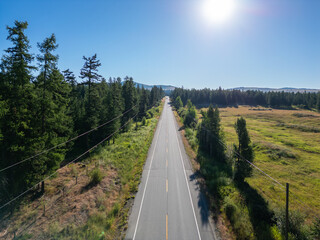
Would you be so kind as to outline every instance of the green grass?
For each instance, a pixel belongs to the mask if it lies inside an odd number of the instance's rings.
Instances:
[[[252,177],[246,179],[247,183],[236,185],[232,180],[232,171],[230,162],[232,158],[232,145],[238,142],[234,126],[236,119],[242,116],[247,120],[247,127],[253,144],[255,156],[254,164],[283,184],[290,183],[290,190],[294,194],[290,194],[290,218],[291,234],[290,239],[309,239],[311,226],[315,216],[320,216],[320,151],[320,135],[318,130],[320,126],[320,114],[304,110],[285,110],[263,109],[259,111],[248,107],[242,106],[238,108],[219,108],[224,139],[228,146],[226,153],[229,164],[216,162],[212,162],[206,154],[198,150],[198,144],[195,140],[196,130],[186,129],[185,136],[192,148],[196,153],[200,167],[200,171],[206,182],[209,198],[215,199],[216,204],[212,204],[213,209],[218,208],[218,213],[229,222],[228,226],[236,239],[283,239],[283,226],[279,226],[279,221],[284,219],[282,215],[285,204],[285,191],[260,172],[255,169]],[[296,200],[295,196],[302,200],[305,205]],[[278,227],[274,224],[277,218]],[[200,110],[197,115],[201,117]]]
[[[68,225],[64,225],[59,222],[59,218],[54,218],[48,219],[44,231],[36,226],[32,226],[32,235],[25,231],[19,234],[19,239],[80,239],[122,239],[126,230],[128,217],[128,212],[138,189],[143,168],[159,117],[162,111],[163,103],[158,107],[149,110],[146,118],[137,124],[131,124],[128,131],[118,135],[114,144],[106,145],[101,147],[88,158],[83,161],[87,167],[81,171],[86,173],[88,180],[87,185],[83,185],[83,191],[87,191],[104,183],[111,180],[111,184],[106,186],[105,190],[97,196],[93,194],[88,198],[82,202],[78,203],[80,209],[78,214],[88,217],[87,221],[80,225],[76,222]],[[23,218],[33,218],[34,213],[28,210],[29,214],[27,215],[21,212],[17,212],[17,216],[21,216],[15,219],[15,225],[19,228],[18,221],[24,221]],[[79,165],[78,169],[74,166],[70,166],[70,179],[78,175]],[[58,208],[56,215],[63,214],[63,208]],[[88,205],[87,200],[95,201],[94,205]],[[62,176],[58,175],[56,181]]]
[[[291,195],[290,209],[298,210],[304,214],[310,219],[316,215],[320,216],[320,133],[316,130],[320,128],[320,114],[304,110],[282,110],[262,111],[253,111],[246,107],[242,106],[238,108],[221,108],[221,123],[223,127],[227,144],[231,144],[237,142],[236,135],[233,125],[236,120],[239,116],[243,116],[247,121],[247,127],[252,141],[254,145],[255,160],[256,165],[283,184],[289,182],[291,191],[300,199],[308,205],[311,209],[304,206]],[[257,171],[254,171],[254,175],[247,180],[252,187],[257,189],[266,199],[275,208],[284,206],[285,194],[280,188],[276,186],[267,178]]]
[[[76,236],[76,239],[120,239],[126,228],[129,208],[125,207],[128,200],[134,198],[134,195],[137,191],[147,154],[152,141],[155,128],[163,106],[162,106],[149,112],[150,119],[145,120],[143,124],[138,122],[138,129],[136,129],[136,125],[132,125],[129,131],[121,134],[119,136],[116,140],[115,144],[110,145],[103,148],[93,158],[98,159],[107,167],[116,169],[117,175],[120,181],[121,186],[119,196],[117,201],[113,203],[113,206],[109,212],[101,211],[97,211],[91,215],[87,223],[78,229],[73,226],[69,226],[59,233],[59,239],[69,239],[70,236]]]

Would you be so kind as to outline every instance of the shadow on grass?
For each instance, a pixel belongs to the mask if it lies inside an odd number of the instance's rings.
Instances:
[[[274,224],[273,219],[274,213],[268,209],[268,204],[262,196],[246,182],[240,184],[236,184],[237,189],[239,190],[242,196],[243,196],[248,208],[250,220],[254,229],[255,235],[257,239],[263,239],[267,240],[272,239],[272,235],[270,231],[270,226]]]
[[[213,215],[218,215],[223,206],[224,198],[227,196],[221,196],[221,189],[229,184],[230,184],[233,174],[231,166],[227,163],[223,162],[215,161],[205,153],[199,149],[197,157],[197,160],[200,164],[200,171],[197,173],[205,180],[200,186],[202,191],[208,195],[209,205],[215,214]],[[267,240],[272,239],[272,235],[270,231],[270,226],[274,224],[273,219],[274,214],[268,209],[268,204],[262,196],[246,182],[239,184],[233,184],[234,188],[238,190],[248,208],[250,221],[253,227],[254,234],[256,239],[260,239]],[[203,200],[199,197],[198,205],[201,210],[201,214],[204,219],[207,218],[206,214],[207,210],[201,202]]]
[[[93,181],[90,182],[86,185],[82,187],[80,193],[82,194],[88,191],[92,188],[98,185],[100,183],[96,182],[91,182]]]

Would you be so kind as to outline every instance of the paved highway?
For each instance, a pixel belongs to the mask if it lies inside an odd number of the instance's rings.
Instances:
[[[209,220],[207,207],[205,199],[200,192],[199,187],[193,176],[191,165],[187,156],[178,130],[178,126],[167,98],[159,121],[143,172],[141,181],[129,219],[129,224],[125,239],[129,240],[155,240],[159,239],[174,240],[201,240],[216,239],[214,227]]]

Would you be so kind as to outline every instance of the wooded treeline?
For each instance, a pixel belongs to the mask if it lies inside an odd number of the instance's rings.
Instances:
[[[114,132],[136,115],[135,120],[140,120],[144,117],[151,117],[147,110],[159,102],[164,95],[161,88],[153,87],[151,91],[143,89],[136,88],[132,78],[126,77],[123,82],[121,78],[111,78],[107,81],[99,73],[100,62],[96,54],[90,57],[83,57],[84,65],[80,72],[81,83],[77,81],[75,74],[68,69],[63,71],[58,68],[58,56],[54,52],[58,46],[54,33],[38,45],[39,54],[35,56],[29,52],[31,47],[25,32],[28,26],[27,22],[14,21],[14,27],[7,27],[8,33],[7,39],[13,44],[7,49],[2,57],[0,65],[0,150],[0,204],[7,201],[22,191],[40,181],[46,176],[59,168],[62,162],[68,162],[77,154],[83,152]],[[124,115],[93,132],[74,141],[3,171],[3,169],[64,142],[69,139],[94,128],[118,116],[125,111]],[[120,131],[127,131],[128,125]],[[114,142],[116,135],[114,135],[112,141]]]
[[[316,109],[320,112],[320,92],[316,93],[304,93],[296,92],[298,93],[288,92],[268,92],[256,91],[224,90],[220,88],[215,90],[206,88],[199,90],[195,89],[191,89],[176,88],[171,94],[172,99],[176,99],[179,95],[184,105],[186,105],[189,98],[196,106],[204,107],[208,107],[210,104],[222,106],[250,105],[254,106],[257,105],[268,107],[291,108],[293,105],[301,108],[310,109]]]

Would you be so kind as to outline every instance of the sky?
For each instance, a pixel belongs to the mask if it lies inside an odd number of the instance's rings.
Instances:
[[[59,47],[56,52],[59,56],[59,69],[64,70],[68,68],[78,76],[83,63],[82,56],[91,56],[96,53],[102,64],[98,72],[106,78],[131,76],[137,82],[148,84],[167,84],[187,88],[203,88],[264,87],[293,87],[320,88],[320,0],[234,0],[233,12],[225,22],[211,22],[203,15],[203,5],[205,0],[59,0],[52,1],[36,0],[0,0],[0,46],[1,56],[11,44],[6,38],[7,34],[6,26],[13,26],[15,20],[26,21],[30,24],[25,32],[30,41],[32,54],[38,54],[37,43],[55,33]]]

